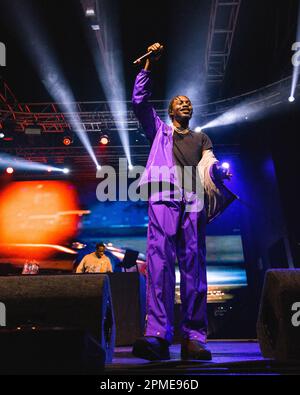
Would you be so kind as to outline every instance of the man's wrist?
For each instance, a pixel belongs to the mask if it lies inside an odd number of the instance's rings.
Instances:
[[[219,163],[214,163],[211,169],[211,173],[213,177],[212,177],[214,181],[220,181],[220,177],[219,168],[220,168],[218,164]]]
[[[224,168],[217,163],[216,162],[213,166],[212,173],[213,171],[213,176],[216,181],[222,181],[227,178],[228,178],[227,169]]]

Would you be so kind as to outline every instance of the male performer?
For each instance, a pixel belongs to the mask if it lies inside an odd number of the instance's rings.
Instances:
[[[133,347],[133,354],[138,357],[150,360],[170,359],[169,346],[172,342],[173,332],[175,282],[175,261],[177,256],[181,277],[180,287],[182,310],[182,329],[181,358],[186,359],[211,360],[211,352],[206,348],[207,326],[207,287],[205,257],[205,226],[236,198],[223,184],[224,179],[229,179],[231,174],[220,167],[212,151],[212,144],[207,134],[194,132],[189,129],[189,123],[193,111],[192,104],[188,97],[180,95],[172,99],[168,110],[173,126],[166,125],[158,116],[149,101],[151,94],[151,62],[159,60],[163,47],[158,43],[150,46],[147,52],[153,51],[153,56],[147,59],[145,65],[136,78],[133,94],[133,106],[135,113],[151,143],[151,150],[141,184],[159,185],[172,184],[166,199],[163,191],[152,193],[149,198],[149,217],[147,259],[147,313],[144,337],[137,340]],[[153,170],[156,166],[164,166],[170,169],[176,165],[187,178],[184,172],[186,168],[191,182],[182,184],[182,177],[172,173],[166,179]],[[205,205],[201,199],[201,194],[197,193],[196,182],[198,174],[204,185]]]
[[[96,243],[96,251],[92,253],[85,255],[76,269],[76,273],[102,273],[113,272],[111,262],[109,258],[105,254],[105,245],[102,243]]]

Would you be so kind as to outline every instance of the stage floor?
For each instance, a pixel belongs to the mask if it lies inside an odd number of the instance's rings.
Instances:
[[[150,362],[143,359],[135,358],[131,353],[132,347],[116,347],[113,362],[106,365],[105,373],[113,375],[134,375],[139,374],[144,375],[151,374],[170,375],[179,374],[216,375],[246,375],[253,374],[258,375],[263,374],[272,375],[295,374],[300,375],[300,362],[283,363],[263,358],[257,341],[241,340],[236,341],[232,340],[223,340],[217,341],[208,341],[208,345],[213,354],[213,358],[211,362],[191,361],[180,361],[180,344],[172,345],[170,349],[171,360],[165,361]]]

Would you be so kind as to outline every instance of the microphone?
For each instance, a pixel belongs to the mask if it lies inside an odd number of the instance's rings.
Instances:
[[[134,64],[138,64],[144,59],[150,56],[153,52],[152,50],[148,52],[137,59],[132,63]]]
[[[143,59],[147,58],[152,54],[157,52],[158,53],[162,51],[163,50],[163,46],[162,46],[156,51],[152,51],[152,50],[143,55],[134,61],[133,64],[139,64]]]

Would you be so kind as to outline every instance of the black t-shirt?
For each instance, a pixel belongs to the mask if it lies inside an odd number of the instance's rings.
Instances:
[[[176,165],[181,167],[182,175],[182,186],[184,186],[186,190],[196,191],[196,178],[197,174],[196,167],[201,159],[202,157],[202,151],[214,148],[210,139],[205,133],[201,132],[197,133],[192,131],[186,134],[180,134],[174,131],[173,136],[173,153]],[[186,168],[185,179],[184,178],[184,167],[192,167],[190,168]]]

